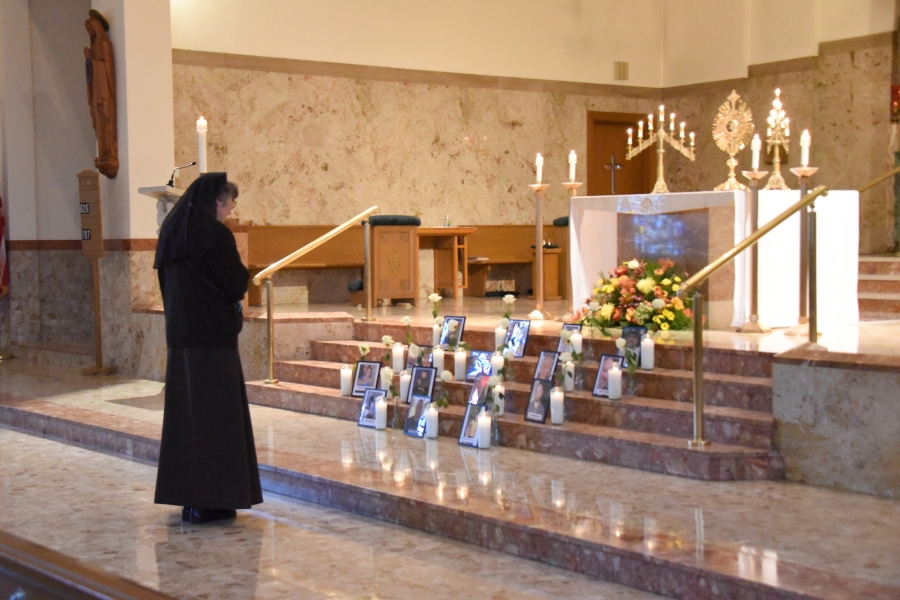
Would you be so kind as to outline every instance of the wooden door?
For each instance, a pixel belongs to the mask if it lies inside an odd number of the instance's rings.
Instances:
[[[642,119],[646,122],[647,114],[589,112],[587,120],[587,196],[613,194],[611,170],[604,166],[609,165],[614,156],[615,164],[622,165],[615,172],[615,194],[629,194],[648,193],[652,190],[654,181],[655,152],[649,148],[630,161],[625,159],[627,151],[627,130],[630,126],[634,131],[634,140],[637,140],[637,122]]]

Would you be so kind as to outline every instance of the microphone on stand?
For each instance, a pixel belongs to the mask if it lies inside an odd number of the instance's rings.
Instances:
[[[195,160],[185,165],[176,167],[173,171],[171,176],[167,184],[168,186],[173,187],[175,186],[174,180],[174,176],[177,171],[181,169],[196,165],[197,163]]]

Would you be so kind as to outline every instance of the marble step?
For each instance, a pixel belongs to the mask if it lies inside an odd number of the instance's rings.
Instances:
[[[877,274],[890,275],[900,275],[900,256],[859,256],[859,272],[860,276],[865,275]]]
[[[781,479],[784,475],[784,461],[777,452],[743,446],[715,443],[705,450],[695,450],[687,448],[687,438],[643,432],[578,422],[568,422],[560,426],[524,421],[521,415],[509,413],[498,419],[500,445],[508,447],[685,477],[714,481],[765,479]],[[356,421],[359,414],[362,399],[340,396],[339,390],[303,384],[284,382],[274,385],[266,385],[260,382],[247,382],[248,399],[253,404],[291,411]],[[464,406],[453,405],[442,410],[441,434],[458,438],[465,410]],[[399,403],[399,422],[405,419],[407,406]],[[394,413],[389,410],[389,421]]]
[[[755,377],[707,372],[704,376],[704,391],[707,404],[715,406],[724,406],[772,413],[772,396],[771,379],[764,377]],[[661,368],[650,371],[639,370],[635,375],[634,395],[686,402],[693,402],[693,372],[683,368]],[[387,350],[380,342],[334,341],[312,341],[311,346],[313,360],[333,363],[354,364],[360,357],[359,348],[362,343],[370,344],[370,351],[366,356],[366,360],[383,361]],[[531,381],[536,365],[536,357],[527,356],[513,361],[514,381]],[[584,389],[592,389],[595,381],[598,363],[586,360],[582,371],[585,380]],[[285,375],[284,379],[299,381],[299,375]],[[453,363],[445,359],[445,367]],[[327,383],[337,387],[339,383]]]
[[[706,348],[704,354],[704,367],[707,372],[771,378],[773,354],[760,352],[719,348]],[[692,370],[693,358],[691,345],[684,341],[677,343],[659,343],[656,347],[656,365],[663,368]],[[394,340],[402,343],[406,343],[406,328],[398,321],[387,321],[365,322],[357,321],[354,325],[354,340],[368,340],[380,342],[383,335],[391,335]],[[466,326],[463,339],[472,349],[485,350],[494,349],[494,330],[488,327]],[[530,333],[525,352],[526,356],[538,356],[541,350],[557,350],[559,338],[557,334],[543,334],[536,328]],[[613,339],[599,340],[584,339],[585,355],[615,354],[617,350]],[[432,346],[432,332],[430,327],[413,325],[410,330],[414,343],[428,347]]]
[[[411,439],[396,432],[377,432],[348,425],[359,439],[345,447],[343,433],[314,442],[279,430],[272,439],[282,440],[279,448],[269,447],[263,438],[256,438],[263,491],[276,493],[510,554],[673,598],[766,598],[767,600],[869,598],[877,600],[896,598],[900,588],[780,558],[777,560],[777,578],[760,567],[739,543],[695,541],[684,525],[649,531],[641,516],[591,511],[592,502],[577,510],[554,502],[543,470],[521,451],[494,447],[490,452],[458,448],[451,439],[433,441]],[[27,433],[154,463],[159,455],[160,426],[120,417],[114,419],[101,410],[62,410],[46,402],[0,402],[0,424]],[[292,431],[331,431],[336,421],[324,418],[286,413],[277,422]],[[535,467],[548,489],[528,494],[518,480],[529,482]],[[489,467],[515,461],[522,471],[508,472]],[[272,409],[252,407],[256,420]],[[577,461],[566,472],[582,471]],[[669,514],[654,514],[665,522]]]
[[[566,416],[570,421],[690,439],[693,433],[693,406],[687,403],[635,396],[616,401],[595,397],[589,392],[569,392],[566,401]],[[705,409],[707,437],[714,442],[766,449],[773,449],[775,423],[770,413],[707,405]],[[276,363],[276,377],[283,382],[290,382],[338,391],[340,379],[340,363],[300,360],[296,361],[280,361]],[[523,415],[530,393],[530,383],[507,383],[507,412]],[[465,406],[471,383],[445,383],[451,404]],[[395,375],[394,384],[399,390],[399,377]]]
[[[893,275],[875,274],[860,274],[858,282],[858,291],[861,293],[879,293],[900,294],[900,274]]]
[[[860,316],[878,315],[882,315],[888,318],[898,318],[900,315],[900,293],[859,292],[858,297]]]

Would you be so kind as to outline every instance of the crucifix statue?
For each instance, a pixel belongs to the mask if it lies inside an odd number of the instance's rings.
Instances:
[[[609,164],[604,164],[604,169],[610,170],[611,180],[611,194],[615,196],[615,179],[616,171],[622,168],[624,166],[621,164],[617,164],[616,161],[615,154],[611,154],[611,160]]]

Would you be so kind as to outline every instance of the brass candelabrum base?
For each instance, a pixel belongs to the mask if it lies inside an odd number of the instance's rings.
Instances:
[[[737,181],[736,176],[735,169],[739,163],[732,154],[726,163],[729,168],[729,174],[727,180],[713,189],[716,191],[744,191],[748,190],[747,186]]]

